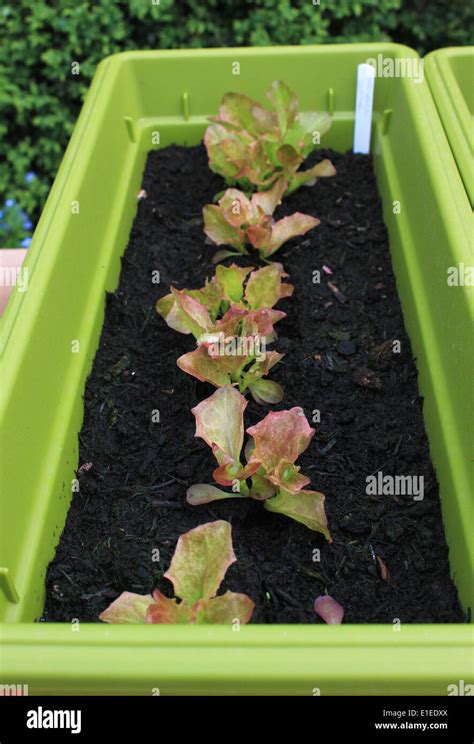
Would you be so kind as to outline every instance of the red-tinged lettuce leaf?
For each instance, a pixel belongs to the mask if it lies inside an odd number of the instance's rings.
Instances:
[[[277,119],[274,113],[260,106],[258,108],[254,108],[253,113],[260,136],[268,138],[273,137],[278,138],[279,135]]]
[[[202,347],[206,349],[211,357],[220,356],[220,348],[219,344],[223,343],[226,337],[224,333],[220,331],[215,331],[215,332],[204,334],[197,340],[198,347]]]
[[[241,168],[237,174],[236,179],[242,187],[246,187],[247,183],[251,184],[260,188],[267,188],[279,177],[280,173],[275,171],[274,166],[269,159],[263,145],[262,141],[258,140],[247,144],[245,158],[241,162]]]
[[[288,461],[282,460],[274,471],[267,475],[268,479],[276,486],[284,489],[292,493],[296,493],[300,491],[306,486],[310,484],[310,479],[299,472],[301,468]]]
[[[204,231],[208,238],[217,245],[229,245],[236,249],[238,252],[243,253],[246,240],[245,231],[232,226],[227,220],[220,206],[208,204],[203,209]]]
[[[248,312],[244,307],[237,304],[232,304],[219,321],[217,322],[215,327],[217,331],[222,332],[228,336],[241,335],[239,329],[242,323],[243,319],[247,316]]]
[[[256,460],[249,463],[244,467],[239,464],[232,463],[230,460],[226,463],[224,462],[217,468],[213,471],[213,477],[216,482],[223,486],[230,487],[239,481],[241,489],[244,481],[255,473],[261,465]]]
[[[175,299],[172,293],[166,295],[159,299],[156,303],[156,310],[165,320],[175,305]]]
[[[311,186],[316,182],[318,178],[325,177],[331,177],[336,175],[336,170],[330,161],[326,159],[306,171],[300,171],[294,174],[294,175],[289,181],[289,185],[286,194],[287,195],[291,194],[304,184],[311,182]]]
[[[280,290],[280,299],[282,299],[293,296],[292,295],[294,290],[294,286],[288,283],[281,283]],[[289,276],[286,274],[282,274],[282,277],[287,276]],[[277,265],[281,266],[281,263]]]
[[[313,176],[318,178],[323,177],[329,177],[336,176],[337,172],[334,166],[330,160],[326,159],[319,163],[309,170]]]
[[[328,595],[324,595],[317,597],[314,603],[314,611],[328,624],[341,624],[344,616],[344,608],[332,597]]]
[[[210,484],[195,484],[187,489],[187,494],[186,499],[189,504],[194,506],[206,504],[214,501],[232,498],[247,498],[246,494],[239,492],[225,492]]]
[[[229,385],[239,380],[240,371],[247,360],[247,356],[231,355],[210,355],[208,345],[202,344],[195,350],[179,357],[177,361],[177,365],[181,370],[203,382],[208,382],[219,388]]]
[[[272,215],[276,207],[281,203],[282,197],[286,190],[288,185],[286,181],[282,178],[279,178],[270,189],[266,191],[253,194],[251,199],[251,203],[264,214],[270,216]]]
[[[243,413],[247,405],[246,399],[232,386],[219,387],[214,394],[197,405],[192,411],[196,419],[196,432],[195,436],[200,437],[210,446],[219,466],[213,473],[214,480],[222,486],[231,486],[237,481],[244,481],[254,473],[261,466],[256,457],[243,467],[240,462],[240,454],[243,442]]]
[[[282,279],[288,276],[280,263],[275,262],[265,267],[252,272],[247,282],[245,293],[245,299],[250,308],[254,310],[265,308],[272,308],[281,298],[290,296],[293,291],[293,286],[289,284],[283,284]]]
[[[242,187],[247,188],[252,184],[257,186],[268,187],[277,176],[265,152],[261,141],[254,138],[245,130],[231,130],[220,124],[214,123],[207,128],[204,140],[208,155],[210,169],[223,177],[228,184],[239,183]]]
[[[218,245],[226,244],[231,246],[242,253],[246,253],[245,244],[248,240],[246,232],[250,226],[258,226],[262,229],[271,222],[271,215],[276,207],[281,201],[281,197],[287,186],[287,182],[280,178],[272,188],[265,192],[254,194],[250,200],[243,192],[233,188],[227,189],[216,205],[208,204],[203,208],[204,228],[207,237]]]
[[[318,132],[320,138],[331,128],[331,118],[326,112],[300,112],[295,118],[292,124],[286,132],[284,139],[285,144],[292,146],[297,152],[306,157],[314,150],[317,145],[314,135]]]
[[[290,144],[279,144],[274,149],[274,159],[283,169],[283,176],[287,181],[292,178],[297,169],[304,160],[303,156]]]
[[[246,399],[232,386],[219,387],[209,398],[202,401],[191,411],[196,419],[196,431],[195,436],[201,438],[211,447],[219,465],[232,462],[236,465],[240,463],[240,453],[242,448],[244,435],[243,414],[247,405]]]
[[[187,607],[183,602],[178,603],[176,599],[171,599],[166,597],[157,590],[153,592],[154,603],[148,607],[146,615],[146,623],[151,624],[188,624],[192,622],[193,618],[193,614],[191,608]]]
[[[208,309],[212,321],[214,322],[218,315],[221,307],[221,304],[225,298],[222,288],[219,284],[215,276],[208,280],[207,278],[204,287],[197,290],[188,290],[187,293],[192,297],[197,300]]]
[[[228,591],[224,595],[198,601],[194,607],[194,622],[197,624],[223,624],[230,625],[238,621],[242,624],[247,624],[250,620],[254,610],[255,604],[247,595]]]
[[[304,235],[310,230],[320,224],[320,220],[311,216],[297,212],[276,222],[267,229],[261,229],[256,226],[250,227],[246,234],[252,244],[260,253],[263,258],[267,258],[277,251],[285,242],[295,237]]]
[[[244,224],[251,223],[254,211],[251,200],[241,191],[234,188],[230,188],[225,191],[223,196],[218,200],[219,208],[228,224],[235,228],[239,228]]]
[[[216,117],[209,117],[209,120],[237,130],[245,130],[250,134],[257,137],[276,126],[275,115],[263,108],[260,103],[242,94],[230,92],[224,95],[219,110],[219,115]]]
[[[252,246],[261,253],[263,258],[264,252],[264,248],[270,245],[272,233],[272,222],[267,222],[264,224],[251,225],[246,232],[246,237]]]
[[[164,575],[172,582],[175,595],[183,600],[186,605],[190,607],[200,600],[214,597],[228,569],[236,560],[232,545],[231,530],[231,524],[222,520],[201,525],[180,536],[169,569]]]
[[[274,328],[274,324],[285,317],[287,313],[269,308],[263,308],[258,310],[246,312],[242,317],[242,322],[240,335],[245,337],[258,336],[269,342],[273,340],[276,336]]]
[[[186,323],[190,331],[197,340],[203,333],[208,333],[212,330],[213,326],[208,309],[197,300],[184,290],[178,290],[172,287],[172,292],[175,298],[183,323]]]
[[[229,181],[233,181],[245,165],[248,159],[248,149],[249,143],[253,141],[250,135],[244,137],[242,133],[229,132],[224,126],[214,123],[207,128],[204,139],[204,143],[206,148],[209,160],[209,166],[212,171],[219,174]]]
[[[174,295],[171,293],[157,301],[156,306],[157,311],[166,322],[169,327],[178,332],[185,334],[190,334],[191,332],[185,316],[181,313],[179,308],[176,303]]]
[[[200,323],[212,324],[218,314],[222,301],[226,299],[222,289],[214,276],[211,281],[207,281],[203,288],[190,290],[186,289],[179,291],[173,288],[171,293],[158,300],[156,304],[156,310],[164,319],[169,327],[182,333],[187,334],[191,333],[191,327],[197,333],[201,327]],[[177,302],[177,292],[181,300]]]
[[[255,444],[252,458],[260,462],[265,469],[267,474],[272,474],[283,460],[288,463],[294,463],[298,457],[307,447],[315,432],[309,425],[301,407],[294,407],[286,411],[271,412],[257,424],[247,429],[247,433],[252,436]]]
[[[264,503],[265,508],[272,512],[282,514],[304,525],[314,531],[322,533],[329,542],[333,542],[328,529],[327,520],[324,507],[324,494],[311,491],[301,491],[295,494],[280,489],[278,494],[272,498],[266,500]]]
[[[115,624],[115,623],[140,624],[146,622],[148,608],[154,604],[155,600],[151,595],[141,595],[128,592],[123,592],[108,608],[99,615],[99,619],[103,622]]]
[[[265,357],[261,362],[258,362],[260,366],[260,370],[263,376],[267,375],[271,368],[277,364],[284,356],[281,352],[271,351],[270,352],[266,352]]]
[[[277,117],[280,134],[284,136],[289,126],[292,125],[298,110],[298,100],[295,94],[290,90],[286,84],[281,81],[274,81],[266,95],[270,101]]]
[[[229,300],[233,303],[239,302],[243,298],[244,290],[244,282],[248,274],[252,271],[252,267],[241,267],[233,264],[229,267],[221,266],[216,267],[216,278],[223,292],[225,298]]]
[[[255,443],[252,437],[250,435],[247,439],[246,446],[245,444],[244,453],[245,459],[248,463],[250,461],[252,454],[255,448]]]
[[[216,331],[222,331],[228,336],[238,335],[239,336],[260,336],[265,338],[269,341],[274,339],[274,324],[286,316],[285,312],[265,307],[255,310],[249,310],[244,307],[245,301],[242,305],[232,304],[215,326]],[[291,285],[280,285],[286,287]],[[268,295],[269,299],[273,299]]]

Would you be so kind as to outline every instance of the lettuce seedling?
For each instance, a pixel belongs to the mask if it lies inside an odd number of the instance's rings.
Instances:
[[[248,253],[245,247],[248,242],[257,250],[263,259],[267,259],[291,238],[303,235],[310,230],[320,224],[320,220],[299,212],[275,222],[272,216],[277,205],[281,203],[281,198],[288,184],[282,177],[268,191],[254,194],[250,199],[242,192],[236,189],[227,189],[217,205],[209,204],[203,208],[204,230],[209,239],[218,245],[230,245],[239,253]],[[215,262],[230,254],[226,251],[218,253],[214,258]]]
[[[200,290],[172,290],[172,294],[166,296],[157,303],[157,310],[171,327],[183,333],[193,333],[197,342],[196,350],[183,355],[177,361],[178,366],[184,371],[202,381],[206,381],[218,387],[223,385],[237,384],[241,393],[249,389],[256,402],[277,403],[283,398],[283,389],[277,383],[262,379],[283,356],[275,351],[266,351],[266,345],[277,337],[273,326],[287,314],[273,308],[279,299],[290,296],[293,290],[293,286],[282,281],[287,275],[280,264],[274,263],[261,269],[253,271],[246,281],[251,268],[230,267],[218,266],[214,277]]]
[[[243,338],[236,336],[227,336],[222,335],[209,335],[205,342],[200,343],[195,351],[185,354],[178,358],[177,365],[185,372],[204,382],[208,382],[216,387],[220,387],[232,384],[236,384],[242,394],[248,389],[257,403],[276,403],[282,401],[284,393],[283,389],[278,383],[268,380],[263,380],[273,366],[279,362],[284,355],[274,351],[265,351],[260,336],[247,336]]]
[[[179,539],[169,569],[163,576],[172,582],[175,596],[181,600],[171,599],[163,595],[159,590],[155,590],[152,595],[141,595],[128,592],[122,593],[98,618],[104,622],[111,623],[135,623],[165,624],[176,623],[207,624],[225,624],[234,623],[237,619],[241,623],[248,623],[253,613],[254,603],[247,595],[229,591],[217,597],[217,592],[229,567],[236,561],[231,538],[231,524],[221,520],[201,525],[182,535]]]
[[[245,449],[246,464],[241,463],[241,454],[244,437],[243,415],[247,404],[246,400],[232,385],[220,388],[207,399],[199,403],[192,411],[196,419],[196,437],[202,438],[211,448],[218,465],[213,474],[214,481],[221,486],[232,487],[231,493],[208,484],[195,484],[187,490],[187,503],[197,505],[234,497],[248,497],[263,501],[267,510],[283,514],[325,535],[326,539],[331,540],[324,508],[324,494],[304,489],[311,482],[308,477],[300,473],[300,467],[295,464],[300,454],[305,451],[314,434],[301,408],[295,407],[288,410],[270,413],[256,425],[246,430],[251,437]]]
[[[214,277],[207,281],[203,288],[196,290],[178,290],[173,287],[171,293],[158,300],[156,307],[157,311],[171,328],[185,334],[193,334],[197,341],[204,335],[222,332],[232,335],[248,335],[252,330],[268,337],[273,333],[273,324],[287,314],[272,309],[279,300],[291,296],[293,292],[293,286],[282,281],[288,276],[277,262],[252,272],[252,267],[239,267],[233,264],[229,267],[218,266]]]
[[[275,81],[266,94],[271,104],[271,112],[256,101],[239,93],[226,93],[222,100],[218,115],[208,119],[212,122],[206,130],[204,141],[208,155],[210,168],[224,178],[229,185],[238,185],[246,191],[257,189],[263,191],[270,187],[282,176],[287,183],[286,194],[290,194],[304,184],[312,185],[320,177],[334,176],[336,171],[331,162],[327,159],[305,171],[298,170],[304,160],[320,141],[320,137],[328,131],[331,125],[331,119],[327,113],[309,112],[298,112],[298,101],[296,96],[282,81]]]

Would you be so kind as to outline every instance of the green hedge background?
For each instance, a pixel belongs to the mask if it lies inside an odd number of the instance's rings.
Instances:
[[[471,43],[473,28],[473,5],[467,0],[327,0],[291,0],[146,0],[10,0],[0,10],[0,204],[12,197],[34,221],[38,218],[71,133],[85,93],[98,62],[107,55],[123,50],[190,47],[350,42],[392,40],[414,47],[422,54],[439,47]],[[80,62],[81,75],[71,75],[71,63]]]

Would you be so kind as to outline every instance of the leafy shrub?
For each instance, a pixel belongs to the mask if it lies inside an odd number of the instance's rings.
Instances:
[[[14,199],[8,198],[4,203],[0,210],[0,248],[17,248],[19,247],[28,248],[31,241],[30,232],[33,227],[31,221]]]
[[[165,48],[279,44],[293,44],[393,40],[412,45],[422,53],[441,46],[471,43],[473,6],[463,0],[380,0],[335,0],[314,5],[310,0],[208,0],[204,3],[184,0],[134,0],[7,0],[0,11],[0,195],[0,202],[13,197],[33,220],[38,217],[77,117],[83,98],[98,62],[111,53],[140,48]],[[25,183],[25,176],[31,170],[39,175],[34,183]],[[71,66],[74,61],[80,62],[80,75],[73,75]]]

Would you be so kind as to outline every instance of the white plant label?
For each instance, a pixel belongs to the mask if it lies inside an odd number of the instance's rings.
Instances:
[[[355,116],[354,139],[353,149],[354,153],[368,154],[370,150],[370,141],[372,118],[374,86],[375,80],[375,68],[371,65],[365,63],[358,66]]]

